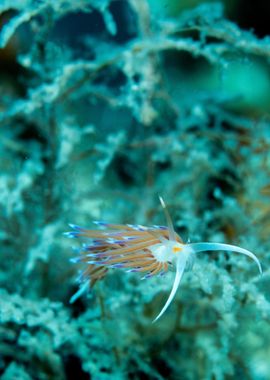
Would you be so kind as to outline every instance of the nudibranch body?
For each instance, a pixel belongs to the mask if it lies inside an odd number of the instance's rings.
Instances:
[[[176,293],[186,267],[192,264],[195,253],[206,251],[230,251],[241,253],[251,258],[256,262],[260,273],[262,273],[261,265],[257,257],[251,252],[238,246],[221,243],[199,242],[201,243],[189,243],[185,244],[175,231],[169,213],[163,200],[160,196],[160,201],[166,216],[167,223],[167,227],[154,225],[149,227],[129,224],[125,225],[113,224],[98,221],[93,222],[103,228],[103,230],[90,230],[71,224],[72,231],[64,234],[70,238],[86,238],[87,242],[83,244],[79,250],[79,255],[71,260],[74,262],[79,262],[84,264],[84,269],[81,273],[79,279],[81,286],[77,293],[70,299],[72,303],[85,291],[105,276],[109,268],[119,268],[124,269],[129,272],[137,272],[145,274],[143,278],[148,278],[157,275],[162,275],[166,273],[170,267],[175,268],[176,273],[173,285],[169,296],[164,306],[154,321],[157,321],[164,313],[172,301]]]

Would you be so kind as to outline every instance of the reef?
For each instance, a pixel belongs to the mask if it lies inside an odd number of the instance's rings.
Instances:
[[[240,379],[268,380],[270,375],[268,334],[270,328],[269,213],[270,181],[269,89],[270,30],[258,28],[239,16],[243,1],[235,0],[231,4],[197,1],[192,2],[132,0],[5,0],[0,2],[0,197],[0,375],[2,380],[127,380],[151,379],[207,380]],[[167,298],[173,282],[174,273],[141,280],[139,274],[113,270],[89,292],[71,304],[69,300],[78,289],[79,264],[69,263],[78,242],[63,237],[69,222],[93,229],[92,220],[101,220],[122,224],[165,225],[164,217],[157,195],[165,199],[177,232],[185,242],[211,241],[238,245],[255,253],[262,264],[263,276],[258,275],[255,264],[241,255],[222,252],[198,255],[194,270],[186,272],[174,302],[158,322],[151,324]],[[253,2],[254,12],[269,14]]]

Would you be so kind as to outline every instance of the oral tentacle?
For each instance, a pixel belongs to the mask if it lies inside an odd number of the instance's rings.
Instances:
[[[189,247],[193,249],[195,253],[199,252],[208,251],[228,251],[241,253],[249,257],[255,261],[258,267],[260,274],[262,274],[262,270],[260,262],[256,256],[256,255],[252,253],[252,252],[240,247],[233,245],[221,243],[212,243],[202,242],[200,243],[195,243],[189,244]]]
[[[170,294],[165,304],[162,309],[158,315],[153,321],[153,323],[157,321],[165,312],[173,300],[173,298],[174,298],[178,288],[185,269],[187,261],[187,256],[183,254],[178,256],[176,267],[176,273],[172,289]]]

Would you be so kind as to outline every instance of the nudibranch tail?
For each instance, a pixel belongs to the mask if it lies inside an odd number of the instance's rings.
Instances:
[[[89,280],[81,284],[77,292],[70,298],[69,303],[71,304],[75,302],[78,298],[82,296],[82,294],[86,292],[89,289],[90,285]]]

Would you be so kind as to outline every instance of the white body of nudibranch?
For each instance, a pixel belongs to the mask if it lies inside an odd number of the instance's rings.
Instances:
[[[170,241],[167,240],[163,243],[157,244],[150,247],[149,248],[149,249],[154,257],[155,257],[157,261],[161,262],[165,262],[174,263],[176,262],[179,255],[186,256],[187,261],[189,257],[194,251],[189,245],[185,244],[182,244],[176,241]]]
[[[108,231],[100,231],[84,229],[76,225],[70,225],[73,231],[64,234],[71,238],[82,237],[90,238],[90,243],[82,247],[80,254],[74,261],[84,263],[87,267],[80,277],[84,279],[85,282],[71,300],[72,303],[85,291],[97,281],[103,278],[106,274],[108,268],[123,268],[128,271],[146,273],[144,278],[151,277],[159,273],[165,273],[168,269],[168,265],[176,270],[174,281],[170,294],[164,306],[154,321],[158,320],[164,313],[172,301],[176,293],[185,269],[192,266],[193,260],[197,253],[215,251],[225,251],[241,253],[249,257],[255,261],[258,267],[260,273],[262,273],[261,265],[257,257],[251,251],[237,246],[228,244],[211,242],[188,243],[184,244],[181,238],[177,234],[174,229],[172,221],[163,199],[160,196],[160,201],[166,217],[167,223],[167,227],[161,226],[155,226],[149,227],[138,225],[120,225],[103,222],[96,222],[96,224],[108,228]]]
[[[243,248],[237,246],[221,243],[215,243],[205,242],[181,244],[176,240],[176,236],[171,219],[163,200],[160,196],[160,201],[165,213],[169,230],[169,240],[162,241],[162,243],[149,247],[154,257],[160,262],[168,262],[173,263],[176,269],[176,273],[172,289],[168,298],[163,308],[153,322],[157,321],[162,316],[169,306],[175,296],[185,269],[191,261],[195,253],[206,251],[231,251],[241,253],[253,259],[256,263],[261,274],[262,274],[262,271],[260,263],[257,257],[251,252]]]
[[[166,240],[166,242],[154,245],[148,248],[152,251],[151,252],[157,261],[171,263],[176,269],[176,273],[174,283],[170,294],[164,306],[158,315],[153,322],[159,319],[164,313],[172,301],[176,293],[183,274],[185,269],[191,261],[193,250],[190,246],[186,244],[182,244],[176,241],[172,240]]]

